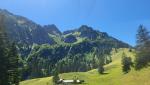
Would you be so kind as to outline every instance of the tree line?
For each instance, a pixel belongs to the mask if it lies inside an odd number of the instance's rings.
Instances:
[[[0,85],[19,85],[19,75],[18,62],[18,58],[16,46],[14,42],[9,41],[7,34],[6,34],[3,22],[4,22],[4,16],[2,15],[0,15]]]

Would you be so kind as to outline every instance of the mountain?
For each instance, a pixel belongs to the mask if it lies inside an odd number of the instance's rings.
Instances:
[[[82,25],[82,26],[76,29],[72,30],[64,31],[63,34],[65,37],[66,35],[65,39],[66,37],[65,42],[67,40],[68,43],[69,41],[69,37],[70,39],[71,44],[73,41],[76,42],[82,40],[80,39],[85,40],[86,39],[92,41],[98,40],[102,42],[106,42],[104,41],[108,42],[107,41],[116,43],[116,48],[117,46],[119,47],[123,46],[121,47],[129,47],[131,46],[119,40],[117,40],[117,39],[110,36],[105,32],[101,32],[97,30],[94,30],[93,28],[86,25]]]
[[[26,18],[21,16],[15,15],[5,10],[0,9],[0,15],[2,15],[4,19],[4,27],[6,30],[6,32],[11,41],[15,41],[17,45],[19,56],[20,54],[19,65],[20,69],[21,77],[23,80],[25,79],[41,77],[53,75],[53,73],[56,69],[60,72],[58,73],[71,72],[84,72],[98,67],[99,59],[104,56],[104,63],[107,64],[111,62],[112,62],[110,54],[111,50],[115,48],[115,49],[120,48],[130,48],[132,47],[128,44],[123,42],[115,38],[114,38],[105,32],[101,32],[97,30],[94,30],[93,28],[86,25],[82,25],[82,26],[73,30],[64,31],[63,34],[53,23],[52,25],[48,25],[42,26]]]
[[[11,13],[6,10],[0,10],[0,14],[3,15],[4,19],[4,22],[6,30],[7,33],[11,40],[12,38],[12,40],[17,42],[20,43],[31,44],[35,43],[38,44],[42,44],[46,43],[53,44],[55,43],[53,39],[49,37],[48,33],[58,34],[57,33],[57,31],[59,35],[60,33],[57,28],[56,26],[52,25],[45,26],[43,27],[26,18],[21,16],[15,15]],[[49,31],[54,30],[51,32]]]
[[[53,24],[51,25],[44,25],[43,28],[44,28],[46,32],[51,34],[60,36],[62,34],[58,28]]]
[[[78,29],[65,31],[62,34],[61,32],[54,24],[50,25],[46,25],[42,26],[26,18],[21,16],[15,15],[11,13],[6,10],[0,9],[0,14],[3,15],[4,19],[4,25],[6,29],[6,31],[11,40],[21,43],[34,44],[46,44],[46,43],[50,44],[54,44],[55,42],[55,41],[51,35],[57,36],[61,37],[62,42],[63,40],[68,43],[70,38],[71,42],[72,41],[71,43],[78,41],[75,39],[80,38],[86,38],[90,40],[103,39],[109,38],[110,39],[113,41],[114,40],[120,42],[122,41],[120,41],[114,38],[109,36],[108,34],[104,32],[100,32],[95,30],[91,27],[89,27],[85,25],[83,25],[80,27]],[[68,35],[72,35],[73,36],[68,36]],[[122,42],[124,44],[128,45],[127,44]]]

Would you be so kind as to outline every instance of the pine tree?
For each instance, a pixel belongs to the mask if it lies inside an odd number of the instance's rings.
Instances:
[[[4,15],[0,15],[0,85],[10,85],[14,84],[15,85],[19,85],[18,77],[18,73],[17,69],[18,67],[18,63],[17,63],[18,61],[16,48],[14,44],[12,44],[12,47],[8,39],[7,35],[5,31],[4,20],[5,16]],[[12,73],[14,74],[11,74]]]
[[[57,85],[58,81],[60,78],[59,79],[59,74],[57,69],[56,68],[53,72],[53,83],[56,85]]]
[[[8,68],[10,72],[9,73],[9,77],[11,78],[9,78],[12,83],[16,85],[19,85],[19,77],[18,64],[18,58],[17,51],[15,43],[12,43],[12,44],[9,49],[10,49],[9,52],[8,56],[9,58],[9,67]]]
[[[103,65],[99,65],[98,70],[99,74],[103,74],[104,73],[104,69]]]
[[[136,35],[137,41],[137,49],[139,46],[139,48],[145,45],[145,44],[149,42],[150,39],[149,32],[143,25],[140,25]],[[140,50],[141,49],[139,49],[139,50]]]
[[[128,73],[131,69],[132,61],[131,57],[127,57],[124,52],[122,55],[122,70],[124,73]]]
[[[150,38],[149,31],[142,25],[140,25],[138,31],[137,35],[137,39],[136,54],[135,65],[135,69],[137,69],[137,70],[142,68],[148,65],[148,62],[150,62],[150,53],[149,55],[150,51]]]
[[[100,50],[98,48],[96,52],[98,53],[96,53],[97,55],[98,61],[99,59],[98,66],[98,72],[101,74],[105,73],[104,72],[104,68],[105,60],[105,56],[103,55],[104,53],[103,52],[105,51],[100,52]]]
[[[104,57],[102,56],[101,55],[99,59],[98,71],[101,75],[102,74],[104,73]]]
[[[4,25],[3,21],[4,23],[4,18],[3,17],[5,16],[1,15],[0,16],[0,85],[9,85],[8,76],[8,69],[7,71],[8,67],[7,69],[8,65],[8,53],[7,55],[8,51],[6,41],[7,38],[5,34],[6,34],[4,30]]]

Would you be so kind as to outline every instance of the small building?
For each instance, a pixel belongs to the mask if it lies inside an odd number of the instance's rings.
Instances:
[[[84,82],[84,80],[69,80],[61,79],[57,82],[60,84],[80,84]]]

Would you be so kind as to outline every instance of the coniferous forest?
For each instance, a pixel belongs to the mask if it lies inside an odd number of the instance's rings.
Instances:
[[[3,85],[13,85],[11,84],[19,85],[19,74],[18,63],[19,57],[18,59],[18,54],[15,42],[11,41],[9,41],[7,34],[5,30],[3,20],[4,20],[3,15],[0,15],[0,69],[1,67],[0,72],[0,84]]]

